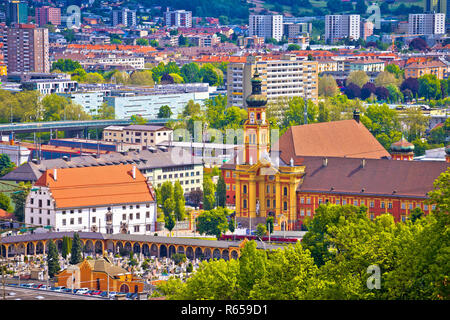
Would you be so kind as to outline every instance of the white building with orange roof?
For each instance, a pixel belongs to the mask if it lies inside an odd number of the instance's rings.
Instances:
[[[109,234],[117,233],[136,234],[153,234],[156,228],[156,198],[151,186],[135,165],[123,165],[47,169],[36,182],[26,200],[25,213],[25,223],[37,226],[49,227],[53,230],[62,232],[69,231],[76,231],[97,232]]]

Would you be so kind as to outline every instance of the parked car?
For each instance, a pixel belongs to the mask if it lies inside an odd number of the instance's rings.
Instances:
[[[83,295],[90,291],[88,288],[83,288],[79,289],[76,293],[77,294]]]
[[[100,296],[102,292],[103,291],[98,290],[94,290],[94,291],[90,293],[90,295],[95,296]]]
[[[70,288],[66,288],[61,291],[67,293],[72,293],[72,289]]]
[[[76,293],[81,289],[73,289],[72,292],[73,293],[75,294]]]
[[[129,300],[136,300],[138,296],[137,293],[132,293],[130,292],[126,294],[126,299]]]
[[[53,291],[58,292],[62,292],[65,287],[63,286],[58,286],[60,287],[55,287],[53,290]]]
[[[41,290],[48,290],[52,287],[45,285],[43,285],[38,288]]]
[[[118,293],[118,292],[111,291],[110,293],[109,291],[109,296],[110,298],[114,298]]]
[[[102,291],[104,292],[101,292],[100,296],[105,298],[108,297],[108,292],[106,291]]]
[[[31,287],[36,284],[32,283],[25,283],[23,286],[23,287],[28,288],[33,288]]]

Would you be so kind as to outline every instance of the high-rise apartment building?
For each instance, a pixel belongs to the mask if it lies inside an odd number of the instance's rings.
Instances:
[[[250,37],[254,36],[263,37],[264,39],[273,38],[280,42],[283,36],[283,15],[249,15],[249,35]]]
[[[300,60],[294,55],[286,54],[279,60],[263,60],[261,56],[248,56],[246,63],[229,63],[227,71],[227,85],[228,107],[234,106],[243,107],[247,107],[245,99],[250,95],[252,91],[251,80],[257,68],[262,80],[262,93],[267,96],[269,103],[281,98],[288,98],[298,96],[309,99],[313,101],[317,101],[318,95],[318,65],[317,61]]]
[[[431,13],[429,14],[409,14],[408,25],[408,34],[419,34],[428,35],[441,34],[445,34],[445,13]]]
[[[10,25],[14,23],[28,23],[28,7],[27,2],[23,1],[14,0],[10,0],[6,2],[6,25]]]
[[[191,28],[192,26],[192,12],[190,11],[181,10],[171,11],[167,10],[164,14],[165,25],[168,27],[173,27],[171,26],[180,27]]]
[[[37,25],[42,26],[46,25],[47,24],[51,24],[55,26],[57,26],[61,24],[61,9],[59,8],[44,6],[45,7],[35,8],[35,20]]]
[[[374,25],[374,23],[370,21],[365,21],[360,23],[360,37],[364,39],[365,41],[369,36],[373,35]]]
[[[130,10],[127,8],[125,8],[121,10],[113,10],[112,13],[112,22],[113,26],[121,25],[128,26],[133,26],[137,25],[137,21],[136,12],[135,10]]]
[[[312,31],[312,24],[310,23],[283,23],[283,35],[287,37],[287,38],[291,38],[300,36],[306,33],[311,33]]]
[[[448,11],[450,8],[450,0],[424,0],[423,5],[424,3],[424,13],[444,13],[448,16]]]
[[[3,40],[6,45],[4,45],[5,55],[5,62],[7,65],[8,73],[15,72],[50,72],[49,55],[49,51],[48,28],[38,28],[33,24],[20,24],[8,28],[6,35]]]
[[[333,42],[340,39],[349,38],[356,40],[360,38],[360,15],[325,15],[325,42]]]

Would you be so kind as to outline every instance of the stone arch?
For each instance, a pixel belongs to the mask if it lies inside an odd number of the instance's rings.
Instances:
[[[156,244],[152,244],[150,248],[150,255],[153,256],[158,257],[158,246]]]
[[[204,251],[204,259],[208,260],[211,259],[212,255],[211,250],[210,248],[206,248]]]
[[[59,239],[55,241],[55,244],[57,249],[59,253],[62,253],[63,240],[61,239]]]
[[[26,248],[24,243],[18,243],[16,247],[17,247],[17,254],[21,254],[26,255]]]
[[[168,251],[168,257],[171,258],[173,254],[177,253],[176,252],[176,249],[174,245],[170,245]]]
[[[46,253],[44,251],[44,245],[43,241],[38,241],[36,244],[36,254],[42,254]]]
[[[134,242],[133,248],[133,252],[136,254],[140,254],[141,250],[141,246],[140,244],[136,242],[135,244]]]
[[[237,251],[236,250],[232,250],[231,253],[231,258],[234,259],[238,259],[239,256]]]
[[[148,244],[146,243],[145,242],[142,246],[142,251],[143,255],[147,257],[150,256],[150,249]]]
[[[160,257],[167,257],[168,255],[168,251],[166,245],[165,246],[164,244],[160,246]]]
[[[222,259],[224,259],[226,261],[230,260],[229,259],[229,251],[228,249],[224,249],[222,252]]]
[[[120,291],[122,293],[129,293],[129,289],[130,290],[128,285],[126,284],[121,284],[119,292]]]
[[[103,254],[103,243],[99,240],[95,242],[95,248],[94,250],[96,254]]]
[[[180,245],[179,247],[178,245],[177,252],[177,253],[181,254],[185,254],[185,252],[184,247]]]
[[[186,257],[191,260],[195,259],[194,258],[194,252],[193,248],[189,246],[189,247],[186,248]]]
[[[34,253],[34,244],[32,242],[28,242],[30,243],[27,243],[26,252],[27,255],[33,255]]]
[[[119,254],[120,252],[121,251],[122,251],[124,247],[122,242],[120,241],[119,240],[116,244],[116,252],[114,252]]]
[[[1,255],[2,257],[6,257],[6,246],[2,244],[1,247]]]
[[[125,244],[124,249],[129,252],[130,252],[132,251],[132,247],[131,243],[127,241]]]
[[[195,258],[198,259],[203,259],[203,253],[201,248],[199,247],[197,247],[194,252],[195,254]]]
[[[213,259],[215,259],[219,260],[221,258],[221,254],[219,249],[214,249],[213,254]]]

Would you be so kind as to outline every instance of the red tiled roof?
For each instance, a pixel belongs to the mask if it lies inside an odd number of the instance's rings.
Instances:
[[[54,178],[54,170],[47,170],[35,183],[36,186],[45,186],[49,187],[58,208],[85,207],[90,206],[153,202],[154,198],[145,178],[140,171],[136,168],[136,180],[132,176],[132,165],[111,165],[113,166],[96,167],[68,168],[56,169],[56,182]]]
[[[14,213],[11,213],[4,210],[0,208],[0,219],[12,219],[14,217]]]
[[[359,123],[353,120],[346,120],[320,123],[316,123],[291,127],[283,134],[279,140],[279,149],[281,153],[281,159],[288,164],[291,158],[296,159],[297,157],[312,156],[337,157],[364,158],[376,158],[389,157],[390,155],[362,123]]]

